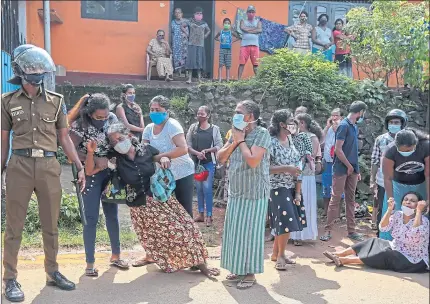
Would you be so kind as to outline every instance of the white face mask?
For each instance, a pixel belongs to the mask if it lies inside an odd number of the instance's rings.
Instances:
[[[132,145],[131,140],[128,138],[122,141],[117,143],[114,147],[114,148],[118,153],[123,154],[127,154],[129,151]]]
[[[412,209],[406,206],[403,206],[402,204],[401,209],[404,214],[404,215],[408,216],[412,216],[415,212],[415,209]]]

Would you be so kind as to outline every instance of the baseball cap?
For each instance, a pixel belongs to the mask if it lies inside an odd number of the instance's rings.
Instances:
[[[247,9],[247,12],[252,11],[254,11],[255,13],[256,10],[254,6],[253,5],[249,5]]]

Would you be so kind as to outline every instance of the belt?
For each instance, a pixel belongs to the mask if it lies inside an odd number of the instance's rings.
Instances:
[[[12,151],[15,155],[34,158],[53,157],[56,157],[56,152],[45,151],[40,149],[17,149]]]

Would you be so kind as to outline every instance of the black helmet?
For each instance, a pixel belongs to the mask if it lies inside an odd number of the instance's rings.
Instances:
[[[388,129],[388,122],[393,119],[400,119],[402,123],[401,128],[402,129],[404,129],[406,127],[408,120],[407,114],[402,110],[398,109],[393,109],[388,112],[385,118],[385,128]]]
[[[9,80],[10,83],[21,84],[21,79],[24,78],[27,82],[35,84],[40,84],[42,81],[45,73],[55,72],[56,68],[54,63],[50,55],[43,49],[30,44],[25,44],[20,46],[19,46],[13,51],[12,58],[12,68],[14,75],[16,76]]]

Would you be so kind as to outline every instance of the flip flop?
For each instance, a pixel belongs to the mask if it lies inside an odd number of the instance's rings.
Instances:
[[[294,246],[302,246],[303,245],[301,241],[295,240],[293,242]]]
[[[244,276],[242,275],[230,274],[226,276],[226,280],[231,281],[237,281],[241,280]]]
[[[121,269],[129,269],[129,265],[123,260],[119,259],[117,260],[111,261],[111,266],[113,266],[117,267]]]
[[[355,241],[360,241],[358,242],[364,241],[363,235],[362,235],[358,233],[354,232],[355,233],[348,234],[348,238],[349,238]]]
[[[325,242],[329,241],[332,237],[331,234],[327,234],[329,235],[324,235],[320,237],[320,240]]]
[[[287,263],[283,262],[277,261],[275,265],[275,269],[279,271],[286,271],[287,269]]]
[[[256,280],[255,278],[251,279],[244,279],[240,280],[237,284],[237,289],[242,290],[248,289],[252,287],[255,284]]]
[[[344,265],[342,263],[339,258],[339,257],[330,252],[326,251],[323,254],[328,258],[334,262],[336,266],[336,267],[340,267]]]
[[[131,265],[134,267],[142,267],[148,265],[156,263],[154,261],[144,260],[139,260],[135,262]]]

